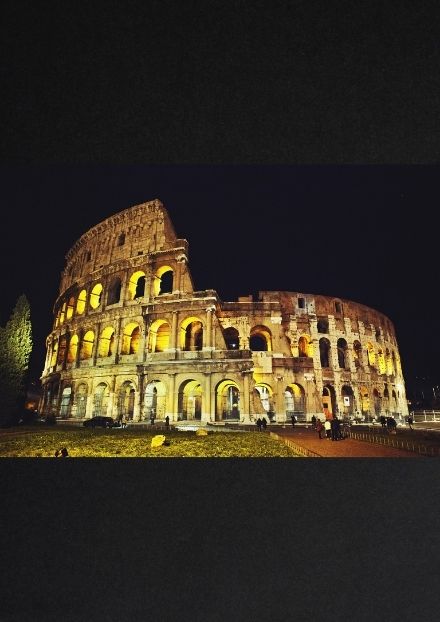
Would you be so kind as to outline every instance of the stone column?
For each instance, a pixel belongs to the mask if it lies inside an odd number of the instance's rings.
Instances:
[[[178,312],[174,310],[172,313],[172,322],[170,340],[170,350],[175,351],[178,347],[177,343],[178,337],[177,338],[178,324]]]
[[[275,420],[278,422],[285,422],[285,403],[284,388],[283,390],[284,384],[284,377],[280,375],[276,375],[275,378],[277,383],[276,387],[275,406],[276,411],[275,416]]]
[[[250,410],[250,396],[249,389],[250,387],[249,376],[252,372],[249,370],[245,370],[242,372],[243,380],[243,408],[244,412],[245,420],[249,420]]]
[[[206,333],[204,330],[204,339],[203,350],[213,350],[212,343],[212,326],[213,320],[212,316],[216,306],[212,305],[206,308]]]
[[[202,409],[201,420],[207,422],[211,421],[211,374],[208,372],[204,374],[205,378],[204,379],[204,384],[202,396]]]
[[[175,396],[175,373],[169,373],[168,377],[169,381],[169,388],[167,396],[167,401],[166,414],[170,417],[170,421],[177,421],[177,414],[174,406]]]

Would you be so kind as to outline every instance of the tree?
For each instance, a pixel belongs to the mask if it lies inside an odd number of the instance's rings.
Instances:
[[[29,364],[29,360],[32,349],[32,332],[29,303],[24,293],[18,299],[6,327],[0,327],[0,420],[3,425],[12,421],[17,412],[23,407],[26,391],[27,372]]]

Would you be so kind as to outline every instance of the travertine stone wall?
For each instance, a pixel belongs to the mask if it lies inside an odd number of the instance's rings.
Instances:
[[[392,322],[378,311],[345,299],[294,292],[260,292],[257,300],[245,295],[236,302],[221,302],[215,290],[195,291],[188,265],[188,242],[177,237],[167,212],[159,200],[154,200],[125,210],[98,224],[83,235],[67,253],[58,296],[53,308],[54,326],[47,338],[47,353],[42,379],[44,390],[40,408],[45,414],[82,419],[100,414],[137,421],[148,420],[152,414],[158,419],[191,420],[206,422],[251,422],[263,415],[274,421],[285,422],[294,412],[299,420],[310,420],[312,416],[340,415],[368,419],[383,415],[406,416],[408,412],[398,346]]]

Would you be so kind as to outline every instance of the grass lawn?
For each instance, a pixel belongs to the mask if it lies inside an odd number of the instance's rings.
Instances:
[[[152,449],[151,440],[155,433],[144,430],[116,429],[89,429],[58,426],[52,427],[34,427],[7,430],[0,435],[0,457],[54,457],[55,451],[63,447],[67,448],[70,457],[112,457],[123,458],[128,457],[161,458],[172,457],[176,458],[189,457],[211,458],[216,457],[234,458],[241,457],[259,458],[266,457],[281,457],[288,458],[297,457],[289,447],[281,442],[271,438],[268,434],[256,432],[211,432],[206,436],[196,436],[195,432],[170,432],[165,434],[171,445]]]

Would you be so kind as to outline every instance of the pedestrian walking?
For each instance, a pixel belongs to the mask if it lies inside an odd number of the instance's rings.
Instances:
[[[262,421],[262,427],[265,431],[266,430],[267,424],[267,422],[265,418],[263,416]]]
[[[315,428],[318,433],[319,439],[322,439],[322,433],[324,429],[324,427],[320,419],[318,418],[316,422]]]
[[[413,430],[413,418],[411,414],[408,417],[408,425],[411,430]]]
[[[327,440],[331,438],[331,423],[329,419],[326,419],[324,426]]]
[[[170,420],[168,414],[165,418],[165,426],[168,431],[169,429],[169,424]]]
[[[316,429],[317,419],[315,415],[313,415],[311,419],[312,427],[314,429]]]
[[[259,417],[256,422],[256,424],[258,428],[259,431],[261,431],[262,423],[262,421],[260,417]]]
[[[291,418],[292,427],[295,428],[295,425],[297,421],[295,415],[293,414],[292,413]]]

